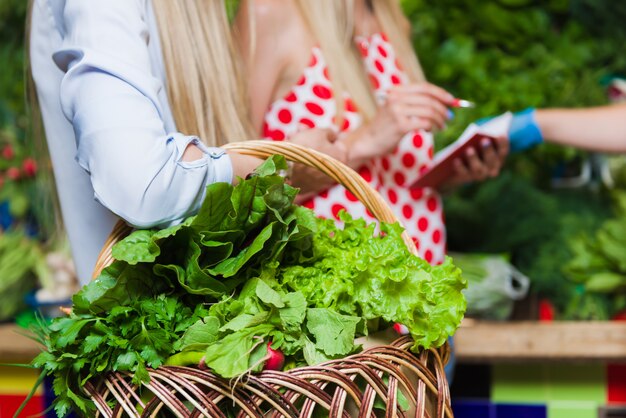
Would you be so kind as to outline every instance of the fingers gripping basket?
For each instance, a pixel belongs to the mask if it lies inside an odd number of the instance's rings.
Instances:
[[[141,391],[149,390],[154,396],[141,396],[138,388],[131,383],[132,376],[127,373],[111,373],[85,385],[84,389],[97,405],[99,417],[155,417],[159,416],[192,417],[225,417],[219,405],[235,406],[239,417],[373,417],[378,416],[427,418],[452,417],[448,387],[443,368],[448,359],[448,347],[426,350],[416,355],[409,351],[413,341],[408,337],[403,337],[390,344],[370,348],[356,355],[314,366],[297,368],[285,372],[267,371],[235,380],[224,379],[209,372],[193,368],[165,366],[149,371],[150,380]],[[398,220],[382,198],[353,170],[323,154],[293,144],[268,141],[250,141],[230,144],[226,148],[243,154],[264,157],[279,153],[289,160],[317,168],[347,188],[381,221],[392,223]],[[111,247],[130,232],[130,228],[120,221],[112,232],[97,261],[94,278],[113,261]],[[410,251],[416,252],[415,245],[405,232],[403,238]]]

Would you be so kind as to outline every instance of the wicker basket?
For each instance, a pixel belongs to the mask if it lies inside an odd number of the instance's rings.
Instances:
[[[184,367],[161,367],[155,370],[149,370],[150,380],[141,391],[131,383],[132,376],[127,373],[110,373],[96,381],[89,382],[83,387],[99,409],[98,417],[226,417],[220,406],[234,408],[238,417],[368,417],[384,416],[391,417],[440,418],[452,416],[448,386],[444,372],[449,353],[447,345],[437,349],[425,350],[418,355],[408,352],[413,342],[409,337],[403,337],[390,344],[375,346],[355,355],[315,366],[298,368],[284,372],[268,371],[229,381],[207,371]],[[353,170],[323,154],[289,143],[266,141],[249,141],[230,144],[225,147],[240,153],[264,158],[274,154],[283,155],[289,160],[315,167],[346,187],[362,202],[378,220],[390,223],[397,222],[396,217],[382,198]],[[116,226],[106,243],[97,261],[94,278],[113,261],[111,247],[130,232],[130,228],[120,221]],[[406,232],[403,237],[410,251],[416,253],[415,245]],[[146,397],[146,389],[154,395]]]

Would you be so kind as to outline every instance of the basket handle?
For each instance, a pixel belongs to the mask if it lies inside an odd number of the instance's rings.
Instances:
[[[222,148],[245,155],[266,158],[272,155],[282,155],[288,160],[316,168],[337,182],[341,184],[348,190],[381,222],[390,223],[399,222],[389,206],[381,196],[356,172],[344,164],[323,153],[290,142],[261,140],[253,140],[226,144]],[[124,222],[120,220],[115,226],[104,245],[98,257],[92,278],[99,276],[102,270],[108,266],[114,261],[111,251],[114,245],[129,234],[133,229]],[[418,254],[414,243],[406,231],[401,235],[410,252]]]

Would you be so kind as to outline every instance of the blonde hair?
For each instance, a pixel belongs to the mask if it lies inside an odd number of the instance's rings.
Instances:
[[[367,120],[375,114],[376,106],[371,85],[354,42],[354,0],[295,0],[308,27],[321,49],[326,59],[337,101],[341,100],[344,92],[351,96],[359,111]],[[409,28],[409,23],[402,10],[398,0],[370,0],[373,12],[383,31],[393,46],[399,61],[412,82],[426,81],[424,74],[408,35],[402,28]],[[338,108],[338,113],[343,109],[343,102]]]
[[[371,118],[376,112],[376,105],[369,80],[364,71],[360,70],[362,63],[358,52],[353,43],[353,0],[295,0],[298,7],[312,35],[317,42],[326,60],[337,103],[337,111],[338,119],[342,118],[344,107],[343,92],[347,93],[355,103],[360,113],[367,119]]]
[[[153,0],[153,7],[158,20],[162,47],[168,82],[167,89],[169,99],[178,130],[190,134],[197,134],[208,146],[219,146],[229,142],[250,139],[253,131],[250,124],[250,115],[242,71],[231,34],[227,14],[223,0]]]
[[[410,23],[402,11],[399,0],[371,0],[373,12],[379,23],[383,31],[393,46],[399,61],[412,82],[421,82],[426,80],[423,70],[420,64],[416,53],[411,43],[410,37],[403,28],[410,28]]]

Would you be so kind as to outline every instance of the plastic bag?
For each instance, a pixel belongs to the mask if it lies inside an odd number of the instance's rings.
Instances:
[[[522,299],[527,295],[530,284],[530,280],[509,263],[505,255],[469,254],[450,254],[456,264],[462,271],[464,276],[468,281],[468,287],[464,292],[467,302],[467,316],[484,319],[501,320],[508,319],[512,312],[514,301]]]

